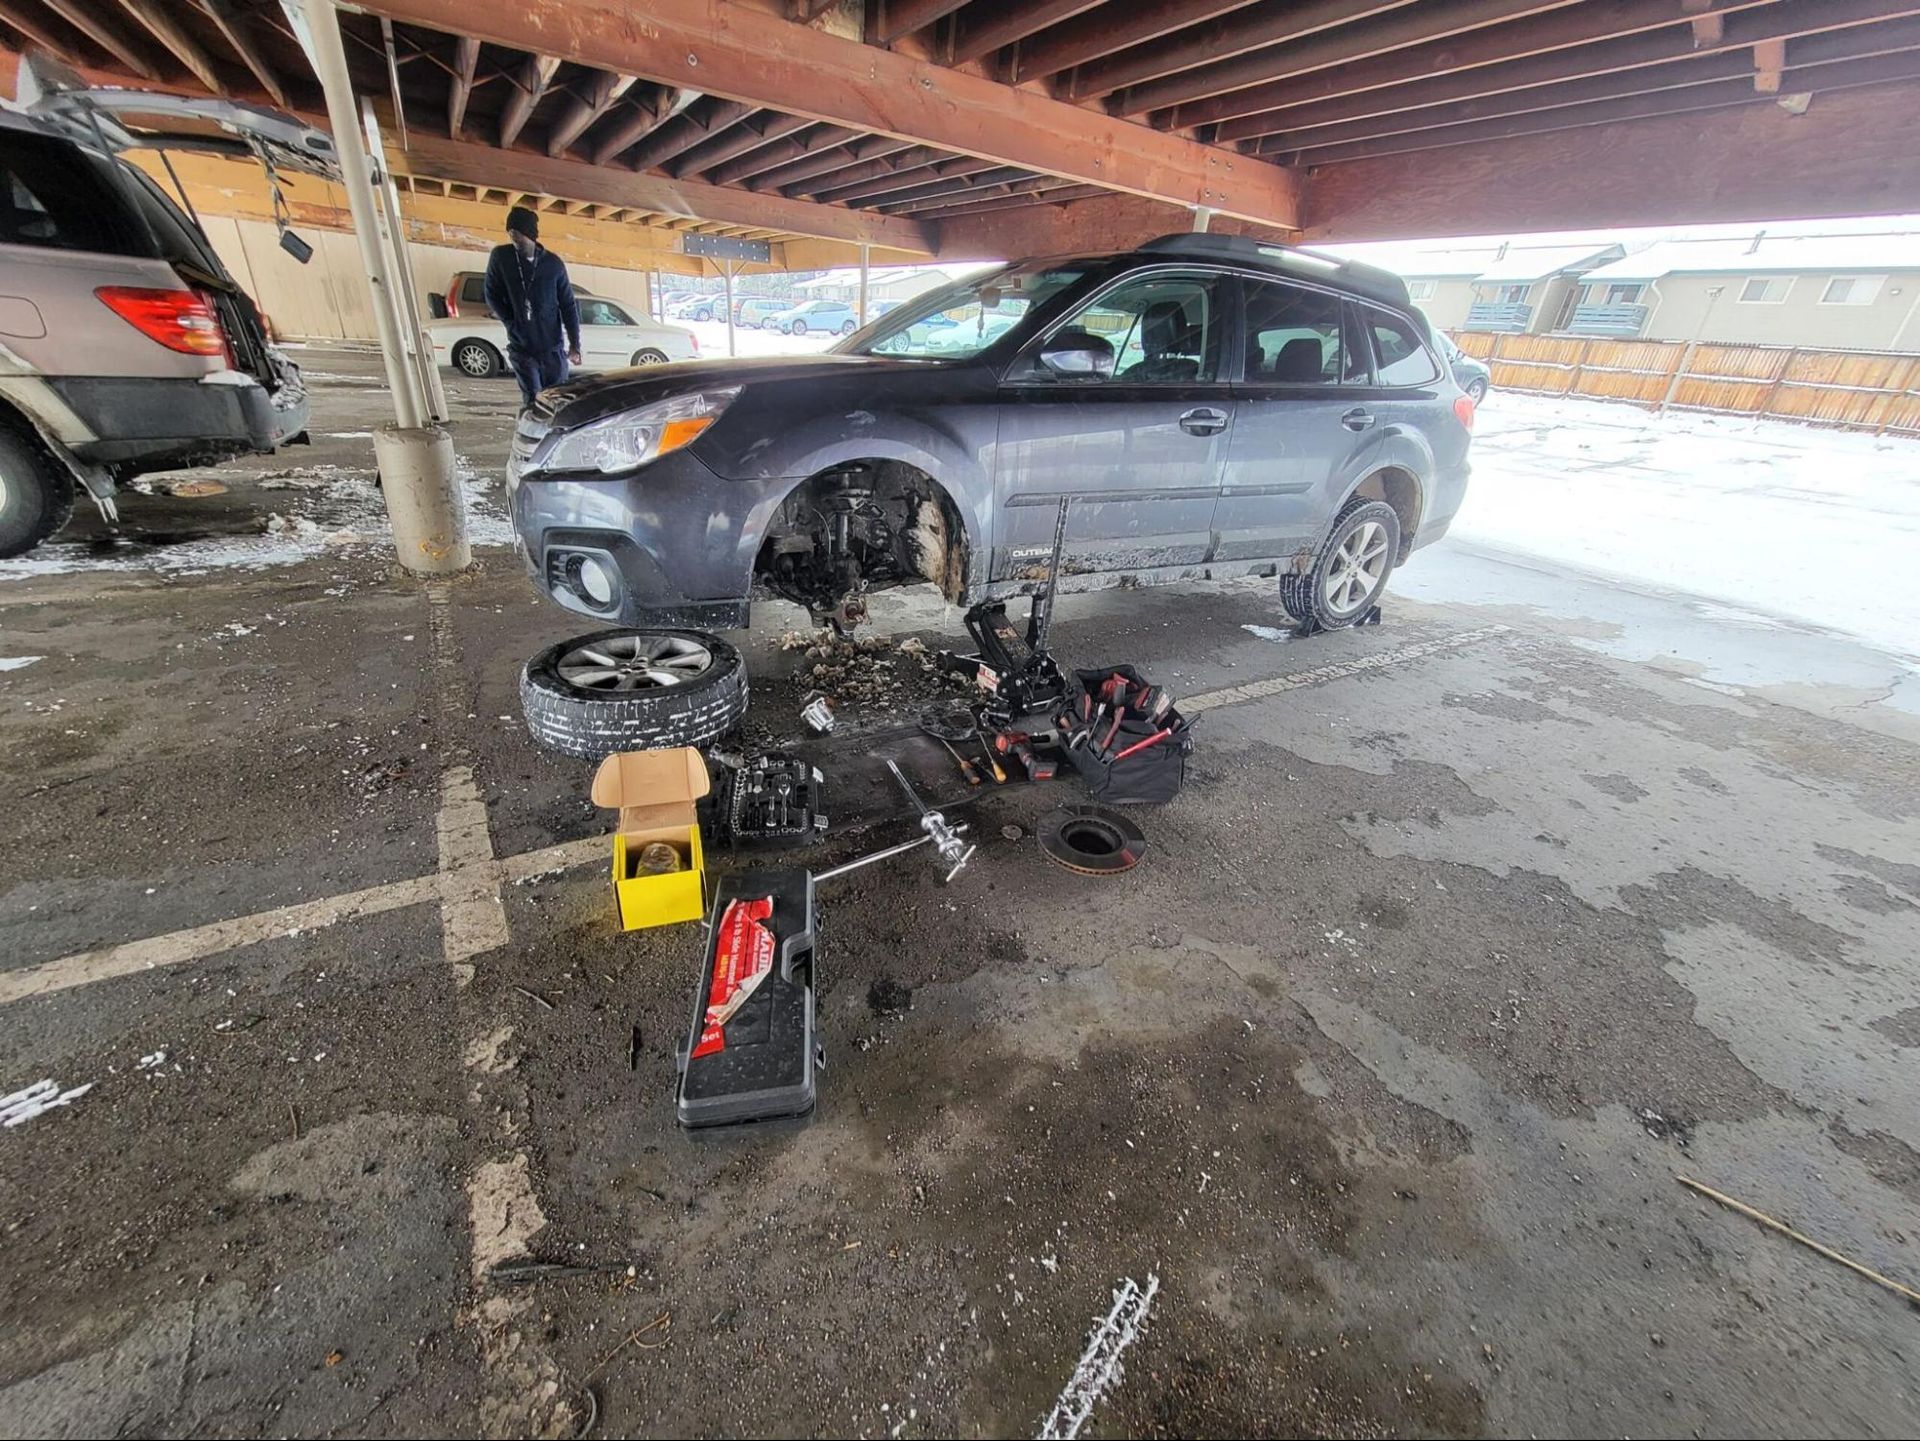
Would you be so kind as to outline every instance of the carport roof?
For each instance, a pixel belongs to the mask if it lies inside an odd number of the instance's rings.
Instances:
[[[1920,159],[1901,138],[1920,73],[1920,12],[1882,0],[1608,0],[1463,0],[1450,4],[1384,0],[706,0],[363,0],[342,16],[355,88],[387,108],[398,169],[493,200],[543,194],[666,228],[765,238],[815,236],[959,258],[1136,241],[1210,210],[1224,228],[1326,236],[1457,233],[1909,209],[1920,203]],[[317,84],[276,0],[0,0],[0,37],[50,49],[95,75],[137,85],[226,94],[318,114]]]
[[[1494,259],[1475,277],[1477,281],[1489,283],[1514,283],[1533,282],[1566,272],[1583,272],[1618,256],[1623,248],[1617,244],[1598,245],[1586,244],[1565,246],[1513,247]]]

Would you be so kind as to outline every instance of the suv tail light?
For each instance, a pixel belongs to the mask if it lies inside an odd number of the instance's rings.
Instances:
[[[183,353],[207,356],[226,356],[228,344],[212,305],[198,293],[184,290],[131,287],[100,287],[94,292],[100,301],[141,332],[167,348]]]
[[[1473,430],[1476,409],[1475,402],[1470,395],[1463,393],[1455,397],[1453,407],[1455,415],[1469,431]]]
[[[691,340],[693,353],[696,358],[700,355],[700,343],[697,335],[690,331],[688,333]]]
[[[458,292],[460,288],[457,284],[449,287],[444,296],[446,312],[449,317],[456,317],[460,315]]]

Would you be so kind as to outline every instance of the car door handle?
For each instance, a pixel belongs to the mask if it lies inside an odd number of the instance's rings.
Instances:
[[[1227,427],[1229,416],[1222,410],[1210,407],[1198,407],[1183,413],[1179,420],[1180,427],[1188,433],[1198,436],[1216,435]]]
[[[1344,413],[1341,417],[1341,424],[1349,430],[1357,432],[1366,430],[1374,424],[1375,418],[1371,412],[1362,407],[1356,407]]]

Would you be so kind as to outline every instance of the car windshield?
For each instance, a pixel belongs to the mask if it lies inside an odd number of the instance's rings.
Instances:
[[[982,351],[1019,322],[1033,308],[1086,275],[1085,265],[1041,262],[1002,268],[968,277],[901,304],[839,348],[846,353],[937,360],[968,359]]]

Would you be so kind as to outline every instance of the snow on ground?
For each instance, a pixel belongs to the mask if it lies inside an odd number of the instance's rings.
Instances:
[[[795,354],[811,354],[824,352],[842,337],[834,334],[813,333],[803,336],[793,336],[769,330],[735,327],[735,355],[743,357]],[[727,357],[727,328],[724,321],[702,323],[673,320],[666,323],[691,331],[698,337],[702,358]]]
[[[1783,616],[1854,635],[1908,658],[1920,657],[1920,441],[1694,412],[1658,415],[1631,405],[1496,392],[1478,416],[1467,498],[1450,535],[1724,603],[1744,613]]]

